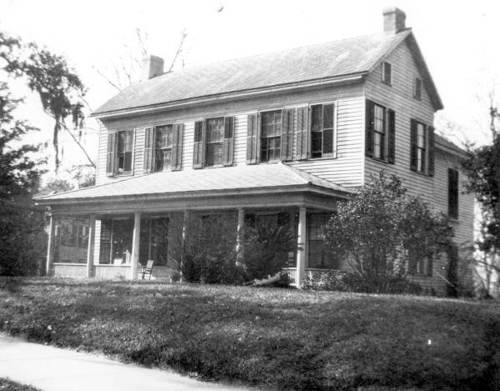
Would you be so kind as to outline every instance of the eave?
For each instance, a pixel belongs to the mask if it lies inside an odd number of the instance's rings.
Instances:
[[[292,83],[245,90],[235,91],[220,94],[210,95],[150,105],[103,112],[92,113],[92,117],[99,119],[110,119],[118,117],[124,117],[144,114],[148,114],[160,111],[175,109],[186,108],[202,104],[220,103],[236,99],[245,99],[258,97],[264,95],[275,94],[333,86],[361,82],[368,73],[366,71],[352,74],[320,79],[303,81]]]

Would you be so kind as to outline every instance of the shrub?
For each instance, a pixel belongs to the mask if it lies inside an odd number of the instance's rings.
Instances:
[[[261,279],[279,272],[287,265],[289,254],[296,250],[296,239],[290,224],[285,224],[281,225],[277,224],[262,225],[256,224],[245,228],[245,247],[243,260],[243,264],[246,274],[247,280]]]

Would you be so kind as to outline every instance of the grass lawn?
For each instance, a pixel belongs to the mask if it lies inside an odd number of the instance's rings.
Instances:
[[[0,329],[13,335],[25,336],[30,340],[91,351],[100,351],[125,361],[148,366],[170,367],[206,380],[232,380],[249,385],[282,389],[373,389],[386,386],[401,389],[436,390],[500,390],[500,304],[407,296],[370,295],[238,287],[116,282],[111,283],[62,281],[41,279],[24,281],[0,290]]]
[[[20,384],[16,382],[4,378],[0,378],[0,391],[39,391],[38,389],[30,386]]]

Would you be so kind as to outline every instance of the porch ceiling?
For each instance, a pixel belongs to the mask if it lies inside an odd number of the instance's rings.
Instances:
[[[282,163],[275,164],[245,165],[232,167],[157,173],[147,175],[131,177],[84,189],[35,198],[37,205],[44,206],[83,205],[88,204],[131,201],[151,201],[204,198],[217,196],[243,196],[265,194],[308,192],[339,198],[347,198],[353,191]]]

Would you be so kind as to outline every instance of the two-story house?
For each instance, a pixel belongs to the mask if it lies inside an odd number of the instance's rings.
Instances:
[[[285,213],[297,226],[297,240],[300,246],[289,272],[299,286],[307,273],[343,267],[342,262],[324,256],[321,229],[329,213],[381,170],[398,175],[411,194],[420,196],[435,208],[450,215],[455,225],[457,246],[472,239],[473,199],[460,191],[464,178],[459,169],[464,151],[434,133],[433,116],[443,106],[412,30],[405,26],[405,14],[396,7],[383,12],[383,31],[375,34],[216,63],[163,74],[163,60],[153,56],[148,60],[148,79],[130,86],[107,102],[94,113],[101,123],[96,187],[38,198],[38,205],[50,207],[51,218],[47,263],[47,272],[56,275],[107,278],[119,277],[136,278],[138,263],[154,259],[156,273],[161,276],[168,263],[168,222],[173,214],[206,213],[233,213],[237,235],[241,235],[246,218],[276,220]],[[89,224],[83,241],[88,247],[86,263],[59,258],[56,246],[59,237],[58,218],[63,216],[72,216]],[[412,266],[413,277],[425,286],[442,291],[445,286],[447,258],[431,261],[423,260]]]

